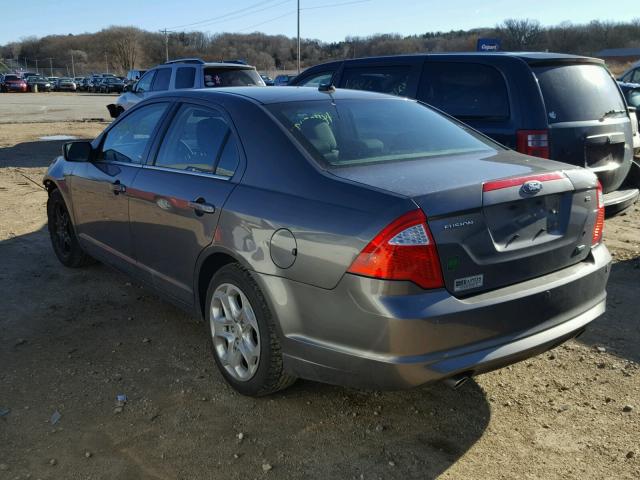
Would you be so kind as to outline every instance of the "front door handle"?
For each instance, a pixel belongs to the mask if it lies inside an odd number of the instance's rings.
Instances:
[[[211,214],[215,212],[215,206],[210,204],[206,203],[205,198],[199,197],[192,201],[188,202],[189,207],[194,209],[197,214],[205,214],[203,213]]]
[[[114,194],[117,195],[121,193],[125,193],[126,191],[126,186],[122,184],[119,180],[117,180],[111,184],[111,187]]]

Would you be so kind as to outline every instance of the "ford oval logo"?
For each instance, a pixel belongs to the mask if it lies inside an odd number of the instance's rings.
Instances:
[[[523,184],[522,187],[522,191],[527,194],[536,194],[542,190],[543,186],[541,182],[540,181],[532,180],[533,181],[528,181]]]

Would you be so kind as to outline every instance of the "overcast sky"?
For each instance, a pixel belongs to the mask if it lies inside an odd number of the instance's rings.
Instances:
[[[133,25],[145,29],[200,30],[210,32],[243,32],[260,31],[270,34],[296,35],[296,0],[138,0],[98,2],[83,0],[36,0],[22,1],[0,0],[0,44],[30,36],[91,32],[113,25]],[[459,1],[451,0],[301,0],[301,36],[326,41],[336,41],[352,35],[365,36],[377,33],[391,33],[410,34],[441,30],[464,29],[495,25],[506,18],[534,18],[546,25],[553,25],[565,21],[583,23],[594,19],[624,21],[640,17],[640,8],[637,0],[598,1],[550,0],[523,1],[503,0]]]

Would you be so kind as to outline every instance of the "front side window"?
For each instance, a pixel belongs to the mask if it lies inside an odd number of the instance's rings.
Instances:
[[[176,115],[162,143],[155,162],[155,166],[166,168],[202,173],[213,173],[231,177],[238,165],[238,154],[233,134],[224,118],[217,112],[211,109],[193,105],[183,105]]]
[[[356,100],[338,100],[334,102],[329,99],[306,102],[291,102],[269,105],[269,109],[282,124],[322,166],[342,166],[412,160],[427,161],[430,157],[480,152],[493,153],[501,148],[492,142],[416,101],[397,99]]]
[[[98,160],[105,161],[113,161],[140,164],[143,162],[143,156],[152,134],[167,108],[168,103],[154,103],[140,108],[118,121],[106,134]]]
[[[176,74],[175,84],[175,88],[178,89],[193,88],[194,86],[196,68],[192,67],[182,67],[177,69]]]
[[[342,88],[372,91],[400,96],[406,95],[407,86],[410,70],[410,66],[387,66],[383,67],[367,67],[345,68],[341,81]]]
[[[640,68],[633,70],[630,80],[631,83],[640,83]]]
[[[172,72],[171,68],[161,68],[157,70],[155,79],[153,83],[153,91],[163,91],[168,90],[170,82],[171,76],[171,72]]]
[[[597,120],[602,119],[606,116],[627,115],[623,99],[614,80],[604,66],[593,64],[575,64],[569,65],[562,64],[539,67],[533,69],[538,80],[546,108],[549,123]]]
[[[156,73],[155,71],[150,71],[145,74],[138,82],[136,86],[136,92],[143,93],[149,91],[150,89]]]
[[[324,72],[314,75],[310,76],[304,79],[296,85],[299,86],[313,87],[317,88],[321,85],[330,83],[334,72]]]
[[[508,118],[510,114],[508,91],[504,79],[498,70],[491,66],[475,63],[441,62],[427,62],[420,82],[418,98],[422,101],[442,110],[453,116],[462,119],[499,119]]]

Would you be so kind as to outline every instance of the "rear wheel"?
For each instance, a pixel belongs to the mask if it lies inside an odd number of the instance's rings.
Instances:
[[[216,364],[227,382],[240,393],[251,396],[261,396],[289,387],[296,378],[284,372],[280,341],[275,326],[273,316],[259,287],[250,272],[233,262],[221,268],[213,277],[208,288],[207,297],[206,323],[210,338],[212,351]]]
[[[87,265],[95,261],[83,251],[78,242],[69,213],[61,193],[56,189],[51,192],[47,204],[48,228],[53,249],[56,255],[62,264],[68,267],[75,268]]]

